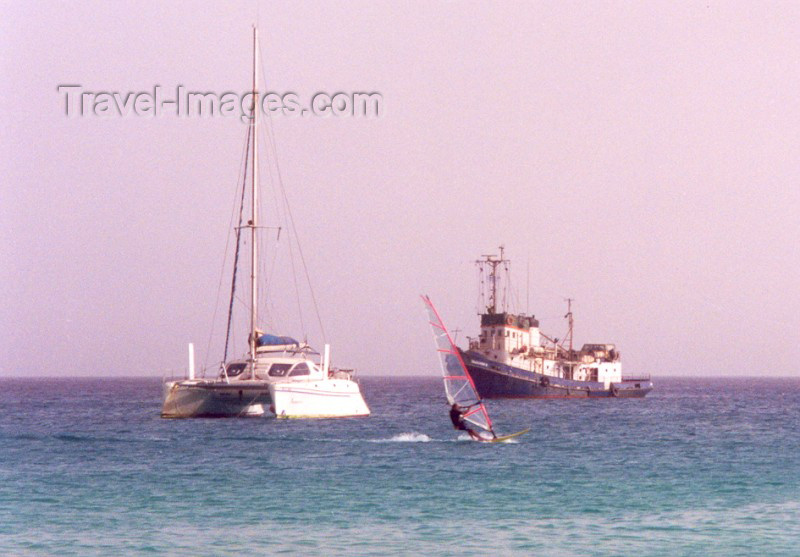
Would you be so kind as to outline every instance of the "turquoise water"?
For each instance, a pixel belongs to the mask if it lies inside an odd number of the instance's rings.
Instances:
[[[800,555],[800,379],[657,379],[655,391],[645,400],[489,401],[489,409],[500,433],[533,427],[514,444],[480,444],[461,439],[450,427],[439,381],[435,379],[365,379],[361,384],[374,415],[370,418],[326,421],[230,420],[160,420],[160,381],[151,379],[2,380],[0,395],[0,555],[107,555],[130,554],[206,555],[277,554],[306,555],[446,555],[519,554],[543,556],[626,555]]]

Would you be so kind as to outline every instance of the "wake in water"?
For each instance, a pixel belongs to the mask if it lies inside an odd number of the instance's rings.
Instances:
[[[519,444],[520,441],[518,439],[514,438],[515,439],[508,439],[501,441],[499,441],[495,444]]]
[[[412,432],[406,432],[394,436],[389,439],[376,440],[375,442],[430,442],[432,439],[428,436],[424,434],[420,433]]]
[[[511,439],[506,439],[501,441],[497,441],[494,443],[480,443],[483,444],[489,445],[494,444],[517,444],[520,442],[516,437]],[[461,432],[455,440],[459,442],[465,441],[476,442],[466,433]]]

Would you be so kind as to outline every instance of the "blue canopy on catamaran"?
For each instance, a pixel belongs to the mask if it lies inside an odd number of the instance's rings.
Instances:
[[[257,346],[270,346],[293,345],[299,345],[299,343],[296,339],[286,336],[280,336],[268,334],[264,334],[259,336],[257,340]]]

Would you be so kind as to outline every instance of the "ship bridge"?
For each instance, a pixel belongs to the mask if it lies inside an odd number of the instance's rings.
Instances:
[[[481,315],[481,331],[477,340],[469,348],[477,350],[494,359],[503,360],[510,354],[527,354],[541,347],[540,343],[539,322],[534,316],[502,312],[500,313],[486,313]]]

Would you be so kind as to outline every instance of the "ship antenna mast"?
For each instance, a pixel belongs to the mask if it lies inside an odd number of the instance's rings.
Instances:
[[[251,218],[249,225],[251,232],[251,328],[249,338],[250,342],[251,378],[255,377],[257,335],[256,331],[257,323],[257,259],[258,255],[257,244],[257,179],[258,165],[257,158],[258,152],[257,143],[258,98],[257,83],[258,37],[257,28],[254,24],[253,31],[253,79],[251,113],[252,147],[252,173]]]
[[[483,259],[477,260],[476,263],[479,266],[482,276],[484,268],[488,266],[490,268],[489,275],[489,282],[490,294],[489,303],[485,311],[489,314],[493,314],[497,313],[497,289],[500,278],[497,269],[499,265],[509,262],[504,259],[504,245],[499,247],[500,253],[499,259],[496,255],[491,254],[487,255],[482,255]],[[508,271],[507,265],[503,266]]]
[[[565,317],[568,321],[568,328],[567,335],[562,344],[563,347],[564,342],[569,341],[569,349],[570,355],[573,351],[573,331],[574,321],[573,314],[571,308],[571,303],[575,300],[572,298],[566,298],[568,305],[568,311]]]

